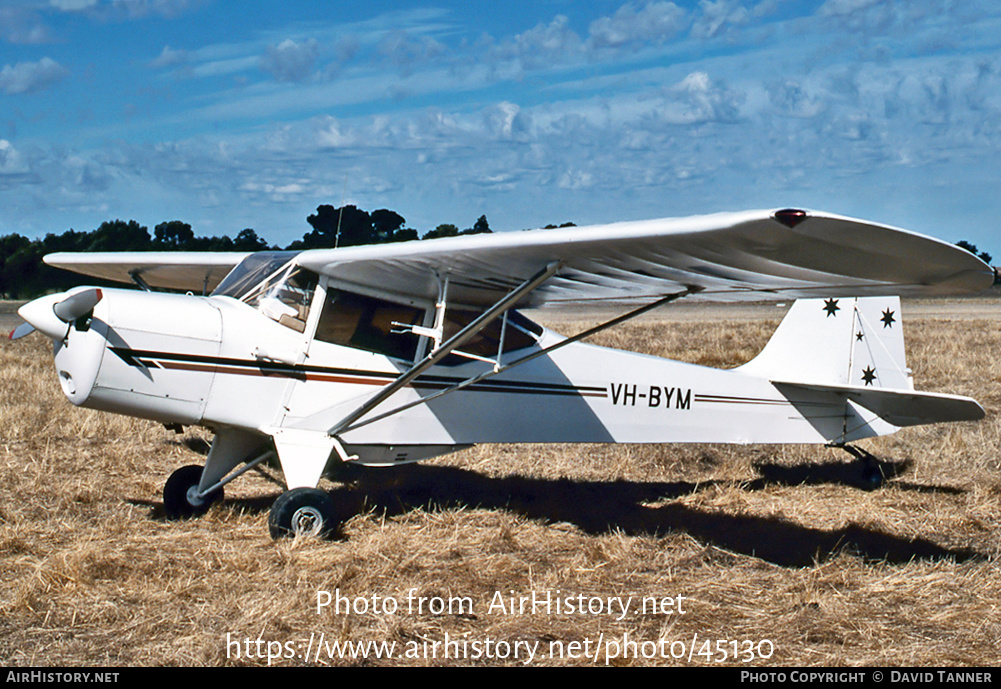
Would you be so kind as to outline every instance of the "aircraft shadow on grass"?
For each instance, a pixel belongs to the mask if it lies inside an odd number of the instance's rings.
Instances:
[[[913,560],[953,559],[963,561],[984,556],[974,550],[945,547],[924,538],[910,539],[855,524],[828,530],[808,527],[777,517],[715,513],[671,501],[716,486],[734,485],[731,481],[675,482],[599,481],[533,478],[516,476],[493,478],[467,469],[413,464],[388,471],[359,468],[344,478],[351,482],[329,492],[344,519],[368,512],[396,516],[419,509],[440,510],[457,508],[500,509],[545,523],[569,523],[594,536],[615,531],[638,536],[684,533],[709,546],[766,560],[784,567],[806,567],[846,551],[865,560],[903,564]],[[848,485],[864,489],[856,464],[835,461],[793,466],[756,464],[761,477],[740,483],[742,490],[757,491],[773,485]],[[273,500],[272,495],[258,498],[226,498],[227,505],[253,512],[267,512]],[[879,461],[879,467],[886,478],[903,474],[910,462]],[[950,493],[962,492],[955,488],[918,486],[896,482],[896,488]],[[153,504],[155,516],[162,517],[162,505]]]

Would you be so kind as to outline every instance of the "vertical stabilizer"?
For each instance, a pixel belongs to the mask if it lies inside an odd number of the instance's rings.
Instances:
[[[761,353],[754,359],[740,368],[742,372],[779,382],[905,390],[913,390],[909,369],[906,364],[900,305],[898,297],[802,299],[795,302]]]

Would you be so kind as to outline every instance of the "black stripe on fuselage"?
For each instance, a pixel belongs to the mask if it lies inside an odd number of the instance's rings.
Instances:
[[[297,379],[372,385],[388,384],[397,378],[399,374],[389,372],[254,360],[225,357],[144,350],[136,350],[120,347],[108,347],[112,352],[131,367],[148,367],[148,361],[166,368],[250,375],[279,375]],[[483,381],[463,388],[469,390],[531,394],[569,395],[607,397],[607,391],[604,387],[590,386],[578,386],[532,381]],[[434,390],[444,389],[460,383],[467,379],[453,376],[421,375],[410,385],[416,388]]]

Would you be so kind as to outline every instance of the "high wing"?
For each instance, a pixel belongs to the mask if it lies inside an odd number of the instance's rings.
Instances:
[[[150,288],[191,291],[209,293],[238,264],[250,254],[246,252],[95,252],[91,253],[56,253],[45,256],[44,261],[49,265],[102,279],[118,282],[145,282]]]
[[[520,306],[583,300],[649,299],[686,290],[717,300],[812,297],[837,293],[861,296],[888,293],[910,296],[965,293],[987,289],[994,279],[990,267],[965,249],[904,230],[833,215],[789,209],[776,211],[755,211],[548,230],[477,235],[402,243],[304,251],[296,262],[345,284],[435,300],[441,279],[448,277],[450,300],[471,305],[491,304],[548,264],[561,263],[559,273],[519,302]]]
[[[966,250],[935,239],[888,226],[823,213],[786,209],[774,211],[755,211],[544,230],[477,235],[409,242],[302,251],[296,258],[297,264],[325,275],[344,287],[355,286],[410,297],[437,299],[442,280],[449,279],[449,300],[473,306],[493,304],[547,266],[559,265],[559,272],[519,301],[518,307],[588,300],[647,300],[682,292],[716,300],[813,297],[823,294],[926,296],[977,292],[990,286],[994,278],[990,267]],[[124,282],[146,282],[150,287],[208,292],[248,253],[176,252],[125,252],[121,253],[53,254],[44,258],[47,264],[95,277]]]

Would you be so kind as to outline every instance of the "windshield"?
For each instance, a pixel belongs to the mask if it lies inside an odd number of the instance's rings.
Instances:
[[[278,323],[299,332],[304,332],[310,306],[318,281],[318,275],[295,265],[294,259],[299,252],[260,252],[249,256],[233,269],[213,292],[212,296],[228,296],[243,301]]]
[[[229,296],[237,299],[241,299],[256,286],[287,264],[297,256],[299,252],[293,251],[281,251],[279,252],[257,252],[248,256],[235,267],[230,272],[214,290],[211,296]]]

